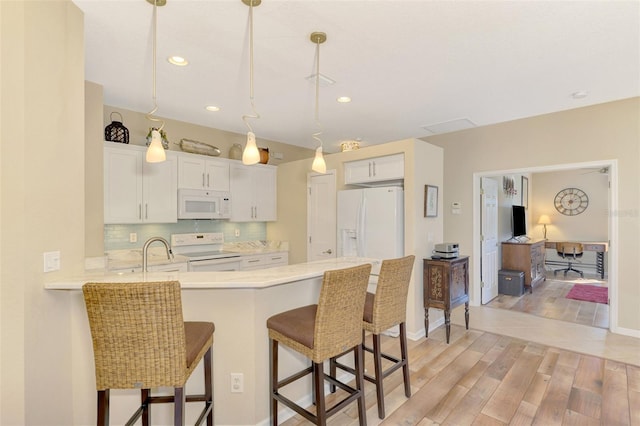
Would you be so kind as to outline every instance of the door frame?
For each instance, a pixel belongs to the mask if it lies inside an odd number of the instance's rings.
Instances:
[[[473,253],[474,259],[480,259],[481,249],[481,240],[480,235],[481,231],[480,202],[481,178],[499,175],[552,172],[579,169],[609,167],[609,173],[610,187],[608,205],[609,210],[608,221],[609,242],[608,259],[609,314],[609,331],[619,334],[618,319],[618,259],[619,223],[617,215],[612,213],[618,211],[618,196],[619,192],[618,173],[618,163],[616,159],[606,160],[533,167],[477,172],[473,174]],[[481,280],[480,269],[480,262],[474,260],[472,271],[473,276],[470,303],[475,306],[481,306],[480,285]]]

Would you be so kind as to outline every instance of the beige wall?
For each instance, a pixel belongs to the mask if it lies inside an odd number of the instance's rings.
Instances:
[[[426,138],[427,142],[444,147],[445,183],[444,204],[449,205],[455,200],[463,203],[462,215],[453,215],[445,209],[444,226],[446,239],[473,248],[474,229],[473,212],[473,185],[474,173],[607,160],[618,160],[618,193],[613,195],[618,201],[618,210],[609,213],[617,218],[620,232],[616,235],[611,235],[612,251],[618,253],[618,269],[619,313],[615,321],[624,333],[640,335],[640,297],[638,252],[640,247],[639,189],[640,177],[640,97],[534,117],[505,123]]]
[[[1,21],[0,30],[2,54],[1,76],[0,153],[0,230],[1,240],[0,263],[0,297],[2,357],[0,363],[1,425],[72,424],[72,371],[69,329],[69,299],[66,293],[53,294],[44,290],[43,282],[79,272],[83,269],[84,249],[84,66],[82,13],[69,1],[1,1],[0,6]],[[43,252],[61,251],[61,272],[43,273]]]
[[[165,122],[164,130],[167,134],[167,138],[170,142],[169,150],[181,151],[179,144],[182,138],[203,142],[214,146],[220,149],[222,158],[228,158],[229,148],[235,143],[239,143],[243,148],[246,142],[246,134],[235,133],[176,120],[162,118]],[[141,145],[146,145],[146,136],[150,127],[150,123],[145,114],[124,109],[104,105],[103,124],[101,131],[101,136],[104,140],[104,128],[114,120],[118,121],[120,117],[115,113],[111,118],[111,113],[115,111],[121,113],[124,126],[129,130],[130,144]],[[313,157],[314,150],[263,139],[257,133],[257,146],[269,148],[271,154],[268,164],[273,165]],[[279,153],[283,155],[283,160],[274,159],[273,153]],[[212,124],[215,123],[214,113],[212,113]],[[238,117],[239,122],[242,117]]]
[[[85,257],[104,256],[104,224],[103,163],[104,141],[103,108],[103,93],[102,86],[89,82],[85,82],[85,101],[84,105],[85,111],[85,157],[84,161],[85,185]]]
[[[543,238],[542,225],[537,225],[540,215],[545,214],[550,217],[551,224],[547,226],[547,239],[554,241],[572,240],[579,241],[608,241],[609,197],[609,174],[598,172],[597,168],[591,169],[580,169],[532,174],[530,188],[531,197],[530,214],[530,228],[536,237]],[[589,205],[583,213],[573,216],[562,215],[554,208],[554,200],[557,193],[566,188],[578,188],[584,191],[589,198]]]

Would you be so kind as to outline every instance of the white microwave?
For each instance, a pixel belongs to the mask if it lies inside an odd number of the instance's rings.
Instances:
[[[191,189],[190,189],[178,189],[178,219],[226,219],[230,218],[231,212],[231,198],[229,192]]]

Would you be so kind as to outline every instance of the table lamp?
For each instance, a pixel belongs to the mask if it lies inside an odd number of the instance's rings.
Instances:
[[[543,236],[545,240],[547,237],[547,225],[550,224],[551,224],[549,216],[545,214],[544,214],[540,216],[538,223],[543,225]]]

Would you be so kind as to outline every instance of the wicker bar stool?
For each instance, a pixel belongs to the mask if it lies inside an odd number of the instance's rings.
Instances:
[[[371,268],[370,264],[355,267],[325,272],[318,304],[295,309],[272,316],[267,321],[270,342],[271,388],[271,401],[270,412],[273,425],[277,425],[277,407],[279,402],[292,409],[308,420],[318,425],[326,425],[326,419],[357,399],[360,426],[366,425],[366,410],[364,398],[364,372],[361,325],[367,287]],[[323,362],[339,354],[344,354],[354,351],[355,365],[355,388],[324,374]],[[301,407],[280,392],[281,388],[307,375],[312,374],[314,400],[316,405],[316,414]],[[279,342],[312,360],[311,366],[282,380],[278,380],[278,346]],[[325,380],[347,392],[347,396],[329,408],[325,405],[324,384]]]
[[[405,395],[410,398],[411,394],[408,360],[406,330],[406,309],[408,290],[415,256],[411,255],[402,258],[386,260],[382,262],[375,294],[367,293],[363,318],[363,333],[368,332],[372,333],[373,348],[366,347],[363,342],[363,349],[373,354],[375,376],[364,375],[366,380],[376,385],[378,415],[381,420],[385,417],[383,379],[401,367],[403,372]],[[386,330],[399,324],[399,339],[401,354],[399,359],[388,354],[382,353],[380,334]],[[341,363],[335,357],[330,360],[330,374],[335,376],[337,367],[353,373],[353,369]],[[383,358],[394,363],[385,370],[381,367]]]
[[[109,398],[111,389],[141,389],[141,405],[126,424],[132,426],[141,416],[143,426],[150,425],[150,403],[174,403],[174,425],[184,425],[185,402],[204,402],[204,407],[196,424],[201,424],[206,417],[208,426],[213,426],[212,348],[215,325],[209,322],[183,322],[180,283],[176,281],[161,282],[127,283],[88,283],[83,286],[83,291],[93,343],[97,392],[98,398],[97,425],[109,425]],[[203,357],[205,390],[203,395],[185,395],[184,386],[193,371]],[[151,396],[150,389],[158,387],[174,387],[174,396]]]

